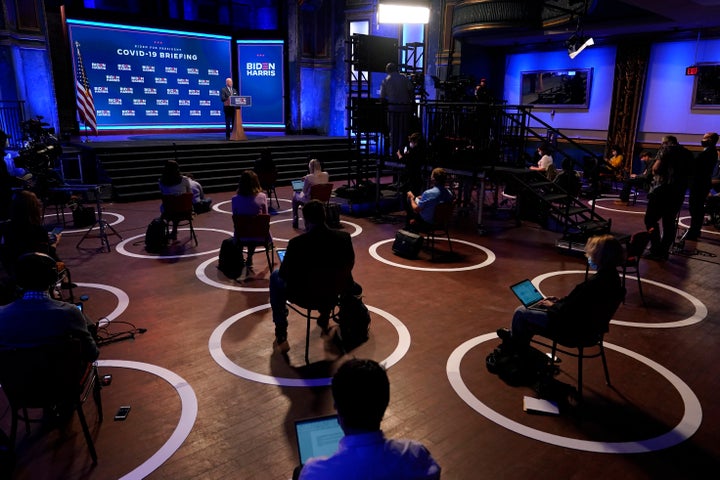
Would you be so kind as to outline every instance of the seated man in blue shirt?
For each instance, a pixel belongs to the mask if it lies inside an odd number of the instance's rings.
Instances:
[[[432,225],[434,220],[435,208],[437,204],[448,202],[453,200],[453,194],[445,186],[447,179],[447,175],[444,169],[440,168],[434,168],[431,173],[431,177],[432,187],[424,192],[418,197],[414,195],[412,191],[407,191],[407,213],[406,228],[421,231],[429,229]]]
[[[98,347],[87,326],[91,323],[75,305],[50,298],[48,291],[50,287],[56,283],[58,274],[55,260],[46,254],[31,252],[21,256],[16,262],[16,282],[23,291],[23,296],[8,305],[0,307],[0,345],[21,347],[45,344],[61,341],[68,336],[79,339],[81,345],[83,358],[89,362],[96,360],[99,354]]]
[[[416,441],[387,439],[379,427],[389,402],[389,382],[385,369],[373,360],[350,359],[339,368],[332,381],[332,393],[340,424],[345,434],[341,440],[337,452],[328,458],[314,458],[307,461],[298,475],[301,480],[338,479],[348,480],[361,479],[383,480],[426,479],[439,479],[441,469],[424,446]]]

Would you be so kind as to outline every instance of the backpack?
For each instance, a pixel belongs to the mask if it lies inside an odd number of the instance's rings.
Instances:
[[[238,246],[233,238],[228,238],[222,241],[220,250],[217,268],[228,278],[235,279],[241,275],[243,266],[244,265],[242,253],[242,247]]]
[[[340,205],[333,203],[325,203],[326,222],[327,226],[331,228],[341,228],[340,219]]]
[[[160,218],[154,218],[149,224],[146,230],[145,239],[145,250],[150,253],[157,253],[167,246],[168,239],[167,238],[167,230],[165,221]]]
[[[369,325],[371,320],[368,308],[362,301],[362,296],[349,293],[341,296],[339,304],[339,309],[336,320],[339,326],[339,335],[341,343],[345,351],[350,351],[368,340]]]
[[[548,366],[548,359],[545,354],[534,348],[528,348],[527,350],[521,351],[504,341],[490,353],[486,358],[486,367],[489,372],[498,375],[503,381],[512,386],[531,386],[552,371]]]
[[[416,233],[400,229],[402,230],[397,231],[392,247],[392,251],[397,255],[409,259],[417,259],[420,251],[422,247],[423,239],[421,236]]]

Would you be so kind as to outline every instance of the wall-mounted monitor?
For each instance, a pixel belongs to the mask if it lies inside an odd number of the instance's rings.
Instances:
[[[98,131],[169,129],[199,129],[224,127],[223,105],[220,99],[220,90],[225,86],[225,78],[231,76],[231,39],[227,36],[175,31],[68,19],[73,56],[73,65],[77,68],[80,53],[95,106]]]
[[[592,68],[586,69],[565,69],[521,72],[521,104],[530,105],[537,107],[586,109],[589,107],[592,78]]]
[[[697,67],[693,92],[692,105],[692,109],[720,109],[720,64],[700,64]]]

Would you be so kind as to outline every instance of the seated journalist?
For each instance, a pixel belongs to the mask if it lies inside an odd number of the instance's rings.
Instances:
[[[334,403],[340,423],[345,435],[341,440],[337,452],[329,457],[311,458],[293,477],[302,480],[342,479],[346,480],[367,479],[379,480],[440,479],[441,469],[425,446],[415,441],[387,439],[379,426],[389,403],[390,389],[387,372],[374,360],[352,359],[344,363],[333,377],[331,386]]]
[[[21,255],[16,264],[16,283],[23,291],[23,296],[0,309],[0,346],[30,346],[55,343],[69,336],[80,340],[83,358],[89,362],[96,360],[100,352],[88,328],[91,323],[75,305],[53,299],[49,296],[49,289],[56,283],[58,276],[56,262],[51,256],[42,253],[32,252]]]
[[[354,284],[351,272],[354,265],[355,256],[350,235],[346,232],[329,229],[325,222],[325,211],[323,203],[317,200],[309,200],[304,206],[302,210],[307,232],[293,238],[289,241],[283,263],[270,275],[270,299],[276,339],[275,347],[283,353],[290,349],[287,339],[287,318],[288,312],[286,301],[290,301],[304,307],[310,303],[321,304],[319,324],[324,333],[328,331],[329,315],[336,301],[338,295],[351,290]]]
[[[413,230],[426,230],[431,227],[434,221],[435,208],[437,204],[453,201],[453,193],[445,187],[447,180],[447,175],[444,169],[440,168],[434,168],[431,173],[431,179],[432,187],[424,192],[418,197],[414,195],[412,191],[407,191],[407,198],[406,211],[407,215],[406,222],[406,228]]]
[[[602,235],[589,238],[585,248],[587,260],[590,266],[597,269],[596,273],[578,285],[564,298],[549,297],[541,302],[543,309],[529,309],[522,306],[515,309],[510,330],[502,328],[497,331],[498,336],[503,340],[519,350],[527,348],[532,337],[537,334],[545,336],[558,332],[568,335],[582,335],[595,332],[598,327],[591,319],[599,317],[610,308],[615,308],[617,299],[622,295],[623,291],[617,268],[623,257],[623,250],[619,241],[610,235]]]

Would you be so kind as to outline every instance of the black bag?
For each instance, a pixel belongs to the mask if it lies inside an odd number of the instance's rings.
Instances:
[[[340,228],[340,205],[333,203],[327,203],[325,206],[326,222],[327,226],[331,228]]]
[[[210,199],[203,199],[195,203],[193,203],[193,209],[196,214],[199,214],[209,212],[211,209],[212,200]]]
[[[549,361],[546,355],[534,348],[529,348],[519,351],[516,347],[504,342],[494,349],[486,358],[486,367],[490,373],[496,374],[509,385],[514,386],[532,386],[542,377],[546,375],[550,369],[548,365]]]
[[[75,228],[79,228],[88,227],[94,224],[96,220],[94,208],[78,205],[72,212],[73,220],[73,224]]]
[[[222,241],[217,268],[228,278],[235,279],[241,275],[244,263],[242,253],[242,248],[236,244],[234,238],[228,238]]]
[[[157,253],[167,246],[168,241],[165,221],[160,218],[156,218],[151,221],[146,230],[145,239],[145,250],[150,253]]]
[[[399,230],[396,235],[392,248],[392,251],[399,256],[410,259],[416,259],[418,256],[422,245],[423,239],[420,235],[404,230]]]
[[[356,289],[352,293],[344,294],[340,297],[339,310],[336,320],[339,325],[339,335],[341,343],[345,351],[350,351],[368,340],[369,325],[371,320],[368,308],[362,301],[362,290],[360,286],[356,284]]]

